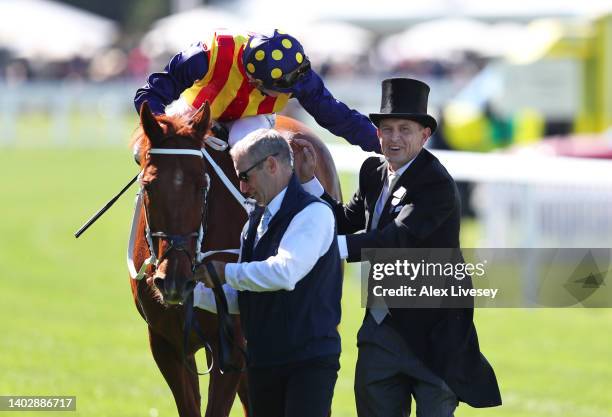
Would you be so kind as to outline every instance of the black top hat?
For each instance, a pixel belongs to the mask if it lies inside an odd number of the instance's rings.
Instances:
[[[433,134],[437,127],[437,121],[427,113],[428,96],[430,89],[428,85],[418,80],[405,78],[391,78],[382,81],[382,96],[380,113],[372,113],[368,116],[374,124],[378,127],[381,120],[385,118],[396,118],[413,120],[419,123],[425,127],[430,127]]]

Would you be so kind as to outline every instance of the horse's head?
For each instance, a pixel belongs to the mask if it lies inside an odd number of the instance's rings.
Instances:
[[[154,271],[153,280],[167,304],[177,304],[185,301],[195,286],[193,269],[196,261],[197,246],[201,238],[209,180],[205,172],[204,161],[200,150],[204,145],[204,139],[210,123],[210,108],[206,102],[191,119],[153,115],[147,103],[143,103],[140,114],[143,134],[141,140],[141,165],[142,169],[141,184],[143,188],[143,205],[146,217],[146,231],[149,248],[157,260]]]

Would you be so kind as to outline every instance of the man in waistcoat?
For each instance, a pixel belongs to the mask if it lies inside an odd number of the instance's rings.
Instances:
[[[342,274],[333,214],[329,205],[303,190],[293,171],[293,154],[286,140],[275,130],[260,129],[249,135],[232,148],[231,153],[242,192],[255,200],[258,205],[251,214],[242,234],[239,263],[213,263],[225,290],[231,313],[240,313],[243,330],[247,343],[247,361],[250,396],[255,417],[327,417],[339,368],[340,337],[336,328],[340,321]],[[194,291],[194,306],[217,312],[211,290],[200,283]],[[206,268],[200,268],[195,277],[212,286]]]
[[[370,157],[362,164],[359,176],[359,189],[347,205],[337,202],[324,192],[314,175],[315,162],[313,149],[306,141],[298,141],[303,150],[297,152],[296,170],[305,189],[331,203],[337,222],[340,255],[350,262],[362,261],[362,248],[459,248],[460,209],[458,192],[454,180],[440,162],[423,147],[437,126],[435,119],[427,114],[429,87],[418,80],[397,78],[383,80],[381,112],[370,114],[370,120],[377,126],[383,157]],[[390,308],[384,303],[367,308],[363,323],[357,337],[359,351],[355,377],[356,406],[359,417],[404,417],[410,414],[412,397],[416,404],[418,417],[451,417],[460,400],[474,407],[489,407],[501,405],[501,398],[494,371],[480,352],[476,330],[473,323],[473,308]]]

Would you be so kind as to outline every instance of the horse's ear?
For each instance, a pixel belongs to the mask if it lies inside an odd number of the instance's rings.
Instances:
[[[152,112],[149,105],[147,101],[144,101],[141,106],[140,112],[140,116],[141,122],[144,132],[151,141],[153,143],[160,141],[163,137],[163,131]]]
[[[205,101],[202,105],[192,117],[191,120],[192,126],[196,133],[197,137],[203,137],[209,129],[210,119],[210,106],[208,101]]]

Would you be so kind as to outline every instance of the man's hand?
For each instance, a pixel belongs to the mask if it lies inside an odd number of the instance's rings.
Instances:
[[[315,174],[316,166],[316,154],[313,145],[308,141],[304,139],[295,138],[290,141],[294,154],[294,163],[296,175],[298,176],[299,181],[303,184],[313,179]]]
[[[195,275],[195,279],[204,283],[206,287],[214,288],[214,284],[208,272],[207,268],[205,264],[201,264],[196,268]],[[210,261],[213,267],[216,272],[219,279],[221,285],[225,284],[225,268],[226,262],[216,261]]]

